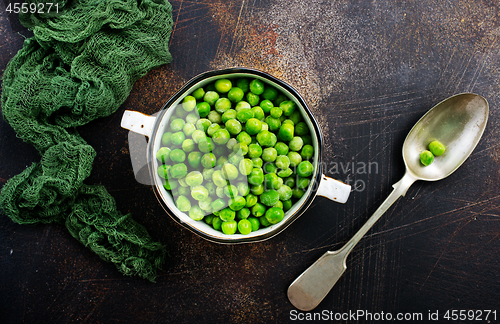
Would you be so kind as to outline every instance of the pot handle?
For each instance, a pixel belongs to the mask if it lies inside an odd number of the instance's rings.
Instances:
[[[121,127],[142,135],[149,137],[151,137],[154,123],[157,117],[148,115],[135,111],[125,110],[121,122]]]
[[[151,116],[135,111],[126,110],[122,116],[121,127],[129,130],[128,137],[129,154],[131,159],[131,162],[135,178],[137,182],[146,185],[152,185],[153,183],[149,173],[147,154],[148,143],[146,137],[151,138],[153,126],[157,116]]]
[[[317,192],[317,195],[319,195],[329,199],[340,203],[344,203],[347,201],[351,191],[351,186],[342,182],[326,176],[323,173],[321,179]]]

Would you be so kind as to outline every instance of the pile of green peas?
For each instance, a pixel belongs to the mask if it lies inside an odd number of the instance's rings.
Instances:
[[[310,184],[314,170],[312,162],[314,154],[310,132],[294,102],[274,87],[264,83],[261,79],[242,78],[221,78],[196,89],[182,99],[182,103],[177,106],[161,139],[162,146],[155,154],[159,162],[158,175],[164,180],[163,187],[172,193],[177,208],[194,220],[202,221],[227,235],[238,233],[246,235],[261,228],[282,222],[285,213],[302,197]]]

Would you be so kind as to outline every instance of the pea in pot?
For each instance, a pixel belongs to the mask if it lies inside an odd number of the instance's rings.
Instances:
[[[262,71],[245,68],[232,68],[203,73],[190,80],[166,103],[159,113],[150,116],[134,111],[125,111],[120,126],[131,131],[128,136],[131,159],[135,177],[138,182],[153,186],[155,194],[165,211],[178,223],[209,241],[220,243],[236,243],[255,242],[271,238],[281,232],[303,213],[318,195],[340,203],[346,203],[352,187],[323,174],[321,159],[323,147],[323,138],[317,123],[302,97],[288,84]],[[294,205],[283,207],[287,211],[282,215],[276,214],[261,220],[258,208],[252,210],[259,218],[264,226],[245,234],[225,234],[219,230],[222,224],[234,224],[232,210],[241,210],[236,197],[252,189],[246,200],[261,198],[258,204],[265,202],[270,210],[276,198],[271,195],[259,196],[262,192],[275,184],[273,176],[266,176],[265,182],[256,181],[260,176],[253,173],[253,167],[260,162],[254,160],[253,165],[248,165],[248,148],[243,145],[238,146],[238,141],[214,135],[213,131],[204,126],[198,109],[192,106],[186,110],[182,108],[184,99],[198,89],[212,86],[216,80],[225,79],[232,80],[234,84],[241,78],[249,80],[259,80],[261,85],[275,89],[289,101],[293,102],[301,120],[306,124],[309,130],[307,140],[312,147],[312,157],[300,166],[302,170],[295,170],[302,180],[307,177],[307,187],[294,194]],[[190,121],[180,138],[172,139],[169,134],[171,122],[180,117]],[[289,169],[282,166],[283,170],[272,170],[277,162],[261,165],[270,173],[283,171],[281,179],[285,178]],[[167,165],[158,151],[167,145],[169,149],[162,149],[169,158]],[[210,158],[212,150],[221,154],[225,158],[215,159]],[[197,130],[202,130],[212,137],[198,136]],[[179,175],[178,179],[169,183],[169,176]],[[213,211],[220,212],[219,217],[213,218]],[[300,142],[307,137],[302,136],[296,141]],[[185,125],[175,125],[179,130]],[[291,167],[297,167],[292,159]],[[291,192],[279,192],[286,196]],[[237,215],[242,219],[249,215]],[[221,218],[229,221],[220,223]],[[183,176],[190,170],[188,177]],[[217,218],[217,224],[211,222]],[[268,218],[274,223],[266,222]],[[269,149],[270,155],[275,153]],[[194,129],[191,125],[198,125]],[[289,142],[289,146],[295,143]]]

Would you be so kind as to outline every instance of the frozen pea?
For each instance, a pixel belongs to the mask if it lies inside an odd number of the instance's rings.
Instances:
[[[264,82],[258,79],[254,79],[250,82],[249,87],[250,91],[255,94],[258,95],[262,94],[264,92],[265,88]]]
[[[180,118],[175,118],[177,119],[172,120],[170,124],[170,129],[171,127],[172,132],[178,132],[182,130],[185,124],[185,122],[184,120]]]
[[[429,149],[430,152],[435,156],[440,156],[445,153],[446,147],[440,141],[436,140],[434,140],[428,145]]]
[[[290,141],[289,146],[290,150],[295,151],[297,151],[296,152],[301,150],[303,146],[303,141],[301,137],[296,136]]]
[[[245,207],[249,208],[255,205],[258,201],[258,197],[255,195],[251,193],[250,193],[246,195],[246,205]]]
[[[208,196],[209,195],[208,191],[204,186],[200,185],[196,186],[195,185],[192,189],[191,187],[191,195],[194,199],[199,201],[201,200],[205,200]]]
[[[276,157],[276,159],[275,163],[277,167],[281,169],[285,169],[289,168],[290,164],[290,162],[289,158],[285,155],[280,155]]]
[[[189,199],[185,196],[182,195],[178,197],[176,201],[176,205],[179,210],[183,212],[186,212],[190,210],[191,208],[191,203]]]
[[[307,161],[303,161],[299,163],[297,167],[297,171],[296,171],[299,176],[304,178],[306,177],[310,177],[312,174],[314,170],[314,168],[311,162]]]
[[[267,162],[263,165],[263,169],[265,173],[275,173],[279,170],[278,169],[275,163],[271,162]]]
[[[236,82],[236,87],[240,88],[245,93],[249,91],[249,83],[250,83],[249,79],[245,78],[238,78]]]
[[[235,219],[236,215],[235,211],[231,209],[228,207],[225,208],[221,210],[220,211],[219,217],[225,222],[230,221]]]
[[[186,175],[185,180],[188,185],[192,187],[195,186],[201,185],[203,182],[203,176],[201,172],[197,171],[191,171]]]
[[[242,100],[244,96],[244,91],[241,89],[237,87],[232,87],[229,91],[227,95],[228,99],[235,103],[236,103]]]
[[[278,176],[282,178],[286,178],[290,177],[293,173],[293,170],[290,168],[286,168],[288,169],[279,170],[277,173]]]
[[[223,165],[221,171],[224,178],[228,180],[233,180],[237,178],[238,176],[238,170],[233,164],[227,163]]]
[[[193,140],[196,144],[199,144],[199,142],[207,137],[204,131],[199,130],[195,130],[192,134],[191,136]]]
[[[182,144],[182,150],[186,153],[192,152],[195,149],[196,145],[192,139],[185,139]]]
[[[264,100],[260,102],[260,106],[264,112],[266,114],[270,114],[271,111],[274,106],[273,102],[269,100]]]
[[[264,215],[267,209],[266,206],[258,202],[256,204],[252,206],[251,211],[252,215],[256,217],[260,217]]]
[[[211,121],[205,118],[200,118],[196,123],[196,128],[201,131],[206,132],[208,128],[212,123]]]
[[[232,136],[239,134],[242,130],[242,126],[240,122],[238,120],[234,119],[229,119],[225,124],[226,129]]]
[[[289,100],[287,101],[283,101],[279,106],[282,110],[284,115],[287,116],[289,116],[295,111],[296,105],[293,101]]]
[[[270,189],[261,194],[259,199],[262,204],[266,206],[272,206],[277,203],[277,202],[279,199],[279,194],[276,190],[272,189]]]
[[[277,151],[278,155],[287,155],[289,151],[289,149],[287,145],[285,143],[281,142],[277,142],[274,147]]]
[[[221,229],[221,228],[223,221],[217,216],[213,218],[212,223],[212,227],[216,230],[220,231]]]
[[[261,156],[263,152],[263,150],[261,146],[257,144],[250,144],[248,148],[248,154],[249,158],[257,158]]]
[[[270,224],[276,224],[282,221],[284,217],[284,214],[283,209],[276,207],[272,207],[267,210],[265,214],[265,217]]]
[[[213,173],[212,178],[212,180],[214,184],[218,187],[225,187],[227,183],[226,184],[226,180],[223,176],[221,170],[217,170]]]
[[[192,96],[186,96],[183,100],[182,104],[182,108],[186,111],[190,112],[191,111],[196,107],[196,98]]]
[[[226,147],[230,150],[232,151],[234,146],[238,143],[237,139],[233,138],[230,138],[228,142],[226,143]]]
[[[203,118],[208,116],[211,110],[211,108],[209,104],[208,103],[203,101],[198,103],[197,102],[196,109],[200,118]]]
[[[251,108],[253,109],[252,110],[256,119],[260,120],[264,119],[265,115],[265,114],[263,110],[260,106],[255,106]]]
[[[215,81],[214,86],[215,90],[219,92],[220,93],[226,93],[232,89],[232,81],[226,78],[222,78]]]
[[[236,119],[237,117],[238,121],[244,124],[245,123],[251,118],[254,118],[254,112],[252,109],[248,108],[243,108],[238,111],[237,114]]]
[[[216,102],[219,98],[219,94],[217,92],[213,91],[207,91],[204,96],[204,101],[208,103],[210,106],[214,106]]]
[[[171,144],[172,140],[171,142],[171,137],[173,133],[171,132],[165,132],[162,136],[162,144],[167,146]]]
[[[206,132],[208,136],[212,137],[217,131],[221,129],[220,125],[216,123],[212,123],[207,129]]]
[[[180,131],[173,133],[171,136],[171,140],[173,145],[178,145],[176,146],[182,145],[182,144],[185,139],[185,134],[181,131]]]
[[[295,152],[289,152],[287,155],[290,161],[290,167],[296,167],[302,160],[302,158],[299,153]]]
[[[247,182],[239,182],[237,186],[238,190],[238,194],[242,196],[247,196],[249,194],[250,190],[249,186]]]
[[[229,109],[222,114],[221,119],[224,124],[229,120],[231,119],[235,119],[237,114],[235,110],[233,109]]]
[[[257,158],[252,158],[252,161],[254,168],[262,168],[263,164],[263,160],[259,157]]]
[[[239,169],[240,173],[244,175],[248,175],[252,172],[253,168],[253,162],[249,159],[244,159],[239,162]]]
[[[205,90],[203,88],[199,88],[197,89],[192,92],[192,96],[197,100],[199,100],[203,99],[203,98],[205,94]]]
[[[243,207],[243,208],[237,211],[236,214],[236,218],[241,220],[243,219],[247,219],[250,215],[251,213],[249,208]]]
[[[221,229],[224,234],[229,235],[235,234],[237,230],[237,223],[235,220],[232,220],[228,221],[224,221],[221,225]]]
[[[156,156],[156,157],[161,163],[165,163],[169,161],[169,156],[171,151],[170,148],[166,147],[162,147],[157,151]]]
[[[265,191],[265,187],[264,184],[259,184],[257,185],[252,185],[250,188],[250,192],[254,195],[259,196]]]
[[[259,104],[260,99],[259,95],[255,94],[251,92],[248,92],[246,96],[247,101],[251,106],[255,106]]]
[[[234,198],[229,206],[233,211],[238,211],[245,207],[246,203],[246,199],[242,196],[238,196]]]
[[[187,175],[187,166],[183,163],[179,163],[174,165],[169,169],[169,171],[172,176],[173,177],[177,179],[182,178]]]
[[[263,150],[262,157],[263,161],[268,162],[272,162],[276,160],[277,156],[277,152],[275,148],[273,147],[268,147]]]
[[[211,203],[212,209],[214,211],[219,211],[226,207],[227,206],[227,202],[224,200],[220,198],[219,198],[215,200]]]
[[[238,112],[243,109],[251,109],[251,105],[247,102],[245,101],[241,101],[237,103],[235,107],[236,112]]]
[[[434,160],[434,155],[428,150],[424,150],[420,155],[420,160],[423,165],[426,166],[430,165]]]
[[[201,163],[204,168],[211,168],[215,167],[216,163],[216,156],[212,153],[205,153],[201,158]]]
[[[231,101],[227,98],[219,98],[215,103],[214,107],[217,112],[222,115],[223,114],[230,109],[231,109]]]
[[[238,230],[241,234],[246,235],[250,234],[252,231],[252,225],[250,221],[246,219],[239,220],[237,224]]]
[[[212,123],[216,123],[218,124],[222,122],[222,116],[221,114],[214,110],[212,110],[207,116],[208,120]]]
[[[170,175],[169,174],[169,169],[172,167],[169,165],[162,164],[164,165],[160,165],[157,169],[157,172],[160,177],[164,179],[168,179]]]
[[[303,160],[308,160],[312,158],[314,153],[314,149],[312,145],[311,145],[308,144],[303,146],[300,154]]]

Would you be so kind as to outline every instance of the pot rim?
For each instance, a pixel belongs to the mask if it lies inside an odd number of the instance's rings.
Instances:
[[[232,244],[256,242],[269,239],[280,233],[307,210],[316,196],[322,175],[322,166],[323,140],[322,133],[316,120],[307,105],[305,101],[295,89],[287,83],[263,71],[251,68],[235,67],[231,68],[210,71],[199,74],[188,81],[165,103],[158,114],[153,126],[152,132],[147,147],[147,154],[149,173],[153,183],[154,191],[155,195],[163,208],[177,223],[203,238],[212,242],[224,244]],[[231,76],[233,74],[244,74],[251,77],[252,75],[269,81],[281,87],[291,94],[300,104],[302,110],[307,116],[312,124],[317,141],[317,159],[314,160],[315,170],[310,187],[306,193],[307,197],[294,204],[302,203],[295,212],[279,223],[274,225],[275,228],[263,234],[249,237],[231,238],[235,235],[227,235],[227,238],[216,237],[186,222],[181,221],[181,217],[165,202],[159,189],[156,175],[155,160],[155,156],[153,148],[156,136],[158,135],[161,122],[165,113],[183,96],[187,95],[187,91],[194,86],[204,80],[214,77],[225,75]]]

